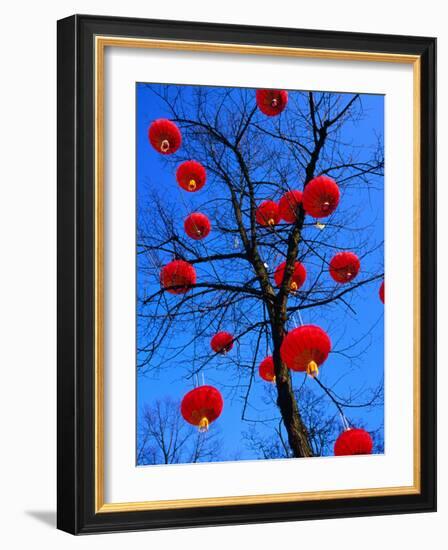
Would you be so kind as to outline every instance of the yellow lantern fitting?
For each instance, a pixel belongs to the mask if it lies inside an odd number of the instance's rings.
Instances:
[[[209,421],[207,417],[202,417],[198,425],[199,431],[200,432],[202,433],[208,431],[209,425]]]
[[[313,378],[316,378],[318,375],[319,371],[317,363],[313,360],[308,363],[306,371],[309,376]]]
[[[170,144],[168,140],[166,139],[164,139],[161,144],[160,148],[162,152],[166,153],[169,149],[170,148]]]

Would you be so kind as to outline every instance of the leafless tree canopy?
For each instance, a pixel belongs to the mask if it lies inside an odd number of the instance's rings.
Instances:
[[[156,94],[164,103],[169,116],[182,130],[183,144],[178,153],[165,158],[166,169],[174,174],[178,163],[194,158],[207,169],[207,200],[201,205],[199,193],[195,198],[195,210],[207,213],[212,223],[212,234],[204,241],[192,241],[183,232],[183,217],[191,209],[188,194],[180,190],[176,202],[155,186],[148,185],[144,201],[139,205],[138,250],[139,273],[145,290],[138,297],[138,368],[140,373],[162,371],[181,358],[185,366],[185,378],[193,380],[216,358],[209,346],[210,335],[233,326],[237,349],[226,357],[226,369],[235,369],[235,383],[226,391],[241,400],[242,418],[246,420],[258,364],[266,355],[273,354],[276,376],[274,408],[279,420],[275,443],[277,450],[266,451],[260,446],[260,453],[298,457],[319,455],[334,435],[335,416],[350,406],[372,405],[382,402],[381,388],[373,389],[373,401],[363,395],[339,397],[320,382],[312,389],[335,404],[332,415],[316,415],[315,406],[324,407],[322,399],[316,406],[310,392],[294,390],[290,373],[280,358],[280,346],[285,335],[301,315],[309,319],[324,315],[331,321],[333,312],[341,308],[355,315],[351,297],[367,285],[377,288],[384,273],[381,258],[373,270],[364,269],[352,283],[337,285],[328,276],[328,261],[338,251],[352,249],[361,259],[378,257],[383,245],[372,238],[372,223],[359,225],[359,213],[370,194],[382,188],[383,148],[380,140],[368,148],[350,141],[344,126],[360,122],[364,116],[362,97],[348,94],[297,92],[289,95],[288,116],[266,117],[255,106],[253,90],[148,86],[148,94]],[[304,188],[312,178],[323,173],[337,180],[343,198],[336,212],[324,221],[325,228],[316,227],[316,221],[299,209],[296,223],[265,227],[258,226],[254,217],[257,206],[265,199],[278,200],[287,190]],[[159,287],[160,268],[174,258],[185,259],[195,266],[198,276],[197,284],[186,294],[174,297]],[[303,262],[307,269],[307,287],[293,294],[288,291],[296,260]],[[273,283],[273,271],[284,260],[287,266],[282,286],[277,289]],[[350,355],[350,350],[335,347],[334,352]],[[360,196],[358,208],[353,208],[353,196]],[[158,443],[164,462],[167,451]],[[317,427],[314,422],[317,417],[322,419]],[[154,410],[148,417],[153,422]]]
[[[217,430],[205,433],[200,433],[192,426],[186,423],[179,414],[180,402],[167,398],[162,401],[158,400],[153,406],[147,405],[144,410],[143,417],[140,428],[139,446],[137,450],[137,463],[140,465],[171,464],[205,462],[211,462],[221,457],[221,443]]]

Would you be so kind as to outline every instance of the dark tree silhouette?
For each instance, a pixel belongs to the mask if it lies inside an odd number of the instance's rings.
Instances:
[[[147,405],[144,410],[140,428],[139,446],[137,450],[137,461],[138,465],[193,463],[204,461],[209,462],[216,460],[221,457],[221,443],[218,432],[214,431],[205,433],[200,433],[190,425],[186,424],[179,415],[180,402],[167,398],[161,401],[157,400],[153,406]]]
[[[343,199],[336,212],[319,225],[299,207],[296,224],[263,227],[256,224],[256,207],[265,199],[277,200],[289,189],[303,189],[316,175],[329,175],[337,181],[343,197],[358,189],[373,190],[382,185],[383,153],[382,143],[368,151],[346,141],[343,125],[355,123],[363,117],[362,99],[359,95],[305,92],[290,94],[287,117],[265,117],[255,106],[253,90],[197,87],[184,90],[167,86],[148,86],[148,93],[155,93],[165,104],[169,117],[182,129],[183,143],[179,152],[163,159],[172,174],[183,160],[195,159],[205,166],[208,176],[208,200],[202,205],[196,203],[196,210],[206,212],[212,222],[212,234],[204,241],[193,241],[183,234],[179,205],[172,203],[158,190],[147,191],[145,201],[139,206],[138,237],[139,272],[148,289],[138,297],[138,328],[139,332],[138,367],[140,371],[161,369],[181,356],[190,365],[186,377],[194,378],[203,371],[214,357],[208,343],[211,334],[230,325],[238,327],[235,337],[238,349],[227,357],[228,364],[234,366],[237,374],[234,389],[243,397],[242,416],[245,420],[255,371],[260,359],[269,354],[274,355],[276,400],[281,420],[277,442],[287,455],[305,457],[319,454],[326,443],[317,440],[309,423],[305,396],[294,391],[290,373],[280,356],[280,347],[287,331],[302,313],[341,307],[353,311],[350,296],[366,285],[377,284],[383,276],[381,261],[374,272],[363,271],[352,283],[336,285],[327,276],[329,260],[336,251],[350,249],[363,258],[381,248],[383,243],[373,242],[370,227],[359,227],[357,209],[344,207]],[[160,267],[174,258],[185,259],[197,268],[198,281],[187,294],[174,297],[159,287]],[[307,288],[294,293],[288,292],[296,260],[306,263],[308,274]],[[284,260],[286,267],[282,286],[276,289],[272,279],[274,268]],[[319,381],[321,387],[342,411],[352,399],[338,399]],[[178,191],[186,211],[191,211],[186,192]],[[332,429],[326,434],[327,439],[334,435]]]
[[[351,400],[343,403],[336,400],[337,406],[334,410],[328,407],[325,391],[319,395],[309,387],[304,386],[300,391],[294,390],[295,399],[300,403],[300,409],[303,422],[307,428],[309,444],[312,450],[313,456],[327,456],[333,453],[332,443],[340,433],[340,410],[345,407],[355,407],[371,408],[382,406],[383,402],[382,387],[377,388],[369,396],[369,401],[357,404]],[[294,456],[288,443],[282,420],[266,423],[268,435],[260,435],[254,424],[244,433],[244,440],[247,448],[256,453],[259,457],[267,459],[282,458],[290,458]],[[373,452],[379,454],[384,452],[383,426],[379,425],[375,430],[369,429],[373,442]],[[275,403],[273,392],[269,392],[269,401]],[[357,427],[364,428],[363,423],[358,423]]]

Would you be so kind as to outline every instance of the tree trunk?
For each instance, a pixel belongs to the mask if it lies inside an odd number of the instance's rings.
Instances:
[[[309,457],[313,456],[312,450],[309,441],[307,430],[302,420],[293,391],[290,374],[288,369],[281,359],[280,354],[280,348],[284,335],[283,325],[280,319],[273,320],[272,327],[274,347],[273,352],[273,356],[276,378],[277,396],[277,404],[280,410],[285,428],[288,435],[288,441],[294,456],[295,457]]]
[[[282,284],[276,299],[276,304],[270,309],[270,315],[274,347],[273,354],[277,391],[277,404],[280,410],[284,425],[287,431],[289,444],[293,453],[294,457],[309,457],[313,456],[307,429],[302,420],[292,386],[291,376],[289,370],[281,360],[280,349],[285,333],[284,326],[287,319],[287,304],[290,284],[298,251],[305,215],[304,209],[301,205],[298,211],[296,224],[288,239],[288,246],[286,258],[286,265]],[[329,123],[325,121],[321,129],[315,131],[315,148],[306,169],[306,176],[304,184],[304,188],[313,177],[320,152],[326,140]]]

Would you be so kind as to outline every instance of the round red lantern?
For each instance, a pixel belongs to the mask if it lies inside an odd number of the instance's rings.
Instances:
[[[177,181],[180,187],[189,192],[194,192],[199,190],[205,185],[206,179],[206,171],[203,165],[196,161],[190,160],[182,163],[177,169],[176,176]]]
[[[213,351],[216,353],[226,354],[228,352],[233,348],[233,335],[225,331],[222,331],[215,334],[211,340],[210,344]]]
[[[268,199],[267,201],[262,202],[256,211],[256,220],[259,225],[266,226],[273,226],[279,223],[280,219],[279,207],[277,203]]]
[[[285,222],[290,223],[295,223],[297,218],[296,214],[299,206],[302,202],[302,192],[298,190],[293,190],[285,193],[282,197],[279,202],[279,212],[281,217]]]
[[[303,194],[303,207],[308,214],[316,218],[321,218],[326,217],[333,213],[339,204],[340,196],[339,188],[336,182],[331,178],[322,175],[311,180],[305,187]]]
[[[288,100],[288,95],[287,91],[283,90],[270,90],[262,89],[256,91],[256,101],[257,105],[261,112],[268,116],[275,116],[280,114],[285,108],[287,104]]]
[[[299,262],[295,262],[294,266],[294,270],[290,284],[290,291],[294,292],[301,288],[304,283],[306,279],[306,270],[303,264]],[[274,275],[274,279],[277,287],[281,287],[283,280],[286,266],[286,262],[282,262],[276,269]]]
[[[318,366],[325,362],[331,350],[331,341],[327,333],[322,329],[315,325],[304,325],[293,330],[286,335],[281,345],[280,352],[282,360],[290,370],[304,372],[313,377],[317,376],[318,372]]]
[[[193,425],[198,426],[200,431],[206,431],[211,423],[221,415],[224,403],[221,393],[214,386],[204,385],[196,388],[187,393],[183,398],[181,404],[181,413],[184,419],[189,423]]]
[[[275,382],[276,377],[275,376],[274,362],[272,356],[268,356],[260,363],[259,368],[259,374],[262,379],[268,382]]]
[[[149,128],[148,135],[151,144],[155,150],[162,154],[167,155],[175,153],[180,147],[182,140],[181,132],[180,131],[176,124],[169,120],[161,118],[153,121]]]
[[[181,260],[174,260],[163,267],[160,276],[161,286],[168,292],[172,294],[186,294],[196,282],[196,272],[194,267],[188,262]]]
[[[353,429],[349,428],[340,434],[334,445],[334,453],[336,456],[359,455],[366,455],[372,453],[373,443],[370,434],[366,431],[362,429],[354,428]]]
[[[187,235],[191,238],[195,240],[200,240],[208,236],[210,232],[211,228],[211,224],[208,217],[204,214],[197,212],[195,212],[186,217],[184,224],[184,228]]]
[[[346,283],[351,281],[358,275],[360,268],[360,261],[357,255],[351,252],[342,252],[335,255],[331,260],[329,266],[330,275],[337,283]]]
[[[379,289],[379,295],[380,299],[383,304],[385,303],[385,282],[383,281]]]

